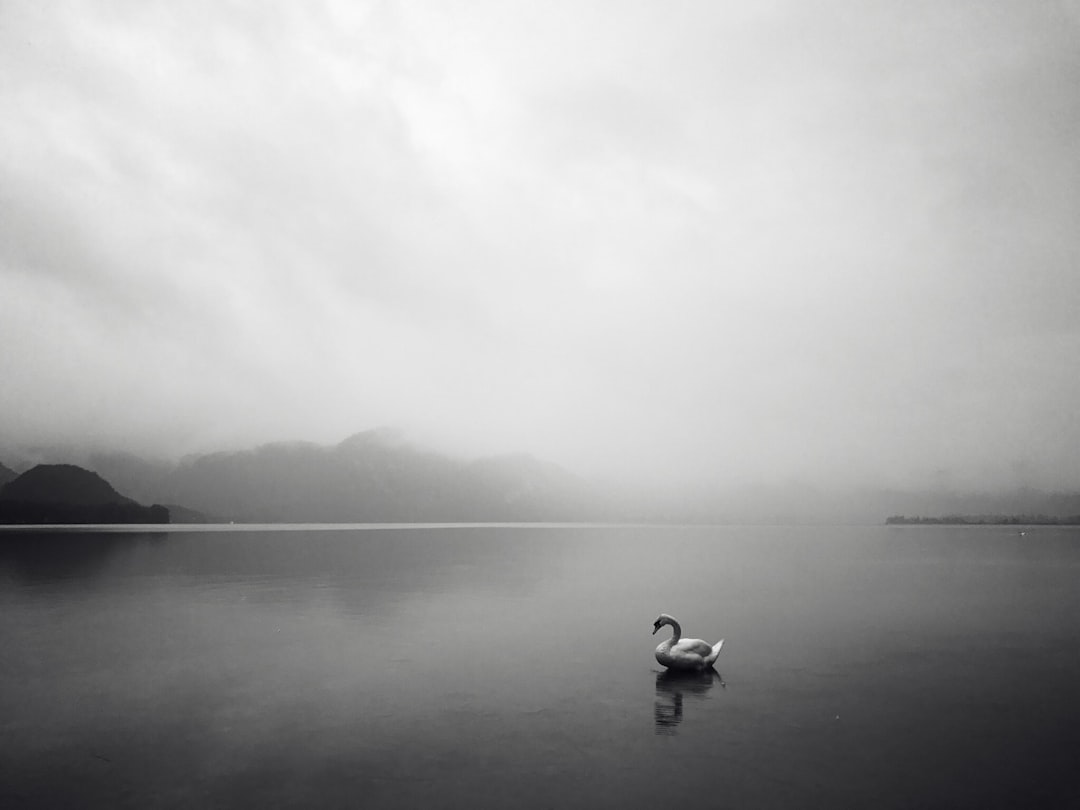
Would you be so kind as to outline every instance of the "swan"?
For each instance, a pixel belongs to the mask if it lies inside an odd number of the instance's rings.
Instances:
[[[699,671],[712,668],[724,643],[723,638],[713,646],[700,639],[682,639],[680,623],[670,615],[660,614],[654,622],[653,635],[664,625],[670,625],[673,629],[672,637],[663,642],[656,648],[655,655],[658,662],[669,669]]]

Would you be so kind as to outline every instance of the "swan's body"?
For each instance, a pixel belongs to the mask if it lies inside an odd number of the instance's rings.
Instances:
[[[723,638],[713,646],[700,639],[681,638],[681,627],[677,620],[666,614],[661,614],[654,623],[653,635],[664,625],[670,625],[673,629],[673,635],[656,648],[655,655],[658,662],[669,669],[699,671],[712,668],[724,643]]]

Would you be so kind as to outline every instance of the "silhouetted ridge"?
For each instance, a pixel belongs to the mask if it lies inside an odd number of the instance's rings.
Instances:
[[[169,523],[168,510],[160,505],[145,507],[119,493],[97,473],[69,464],[39,465],[0,486],[0,523]]]
[[[35,467],[12,480],[0,490],[0,501],[29,501],[39,503],[65,503],[79,505],[94,505],[124,503],[134,503],[131,499],[122,496],[98,474],[70,464],[43,465]]]

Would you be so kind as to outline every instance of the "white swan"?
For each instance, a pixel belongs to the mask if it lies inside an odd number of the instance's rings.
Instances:
[[[681,639],[681,627],[678,621],[669,615],[661,613],[654,622],[653,635],[664,625],[670,625],[673,629],[673,635],[656,648],[655,655],[658,662],[669,669],[699,671],[711,668],[716,660],[724,643],[723,638],[713,646],[700,639]]]

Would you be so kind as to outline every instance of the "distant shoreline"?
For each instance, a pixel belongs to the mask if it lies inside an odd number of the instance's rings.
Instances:
[[[1038,525],[1071,526],[1080,525],[1080,515],[1061,517],[1023,514],[1019,515],[957,516],[926,517],[922,516],[911,517],[899,515],[890,516],[885,520],[886,525]]]

